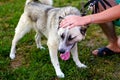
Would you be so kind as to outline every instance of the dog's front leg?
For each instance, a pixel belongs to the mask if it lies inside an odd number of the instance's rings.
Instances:
[[[49,39],[47,43],[49,50],[51,61],[55,69],[56,73],[59,78],[64,78],[64,73],[61,71],[60,66],[58,60],[57,51],[58,45],[58,41],[51,39]]]
[[[76,65],[80,68],[86,68],[87,66],[80,62],[79,57],[78,59],[78,55],[77,44],[77,42],[73,48],[72,47],[71,53],[73,57],[73,59]]]

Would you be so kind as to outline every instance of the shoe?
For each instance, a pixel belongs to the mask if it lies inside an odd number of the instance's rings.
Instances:
[[[118,54],[118,52],[115,52],[106,47],[102,47],[104,48],[99,48],[98,51],[97,56],[101,57],[106,56],[110,56],[116,54]]]

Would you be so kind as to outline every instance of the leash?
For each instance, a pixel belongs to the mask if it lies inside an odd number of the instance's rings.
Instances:
[[[80,11],[82,12],[82,16],[88,15],[87,14],[91,9],[92,8],[94,7],[94,9],[92,13],[93,14],[98,12],[99,8],[98,4],[100,3],[103,7],[105,10],[106,8],[106,6],[112,7],[110,3],[106,0],[89,0],[82,8]],[[86,6],[87,8],[85,11]]]

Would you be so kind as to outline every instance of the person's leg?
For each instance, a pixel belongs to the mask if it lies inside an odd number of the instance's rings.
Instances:
[[[106,35],[109,42],[109,43],[106,47],[111,50],[118,53],[119,51],[120,53],[120,39],[117,38],[115,30],[115,27],[112,22],[108,22],[108,23],[99,24],[103,31],[105,35]],[[112,6],[116,5],[115,0],[107,0],[109,3],[110,1],[110,3]],[[98,51],[100,50],[94,50],[92,53],[92,54],[97,55],[98,55]],[[99,10],[100,12],[104,10],[104,9],[99,3]],[[109,8],[108,5],[107,8]],[[104,54],[106,54],[105,52]]]
[[[105,24],[100,24],[100,26],[107,37],[108,41],[109,41],[109,43],[106,47],[115,52],[120,52],[120,38],[119,41],[116,35],[115,31],[114,27],[115,28],[112,23],[107,23]],[[92,54],[97,55],[98,55],[98,50],[94,50],[92,53]]]

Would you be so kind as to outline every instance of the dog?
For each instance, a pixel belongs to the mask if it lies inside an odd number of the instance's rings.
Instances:
[[[35,40],[37,47],[38,48],[42,49],[44,48],[41,44],[41,35],[44,35],[47,39],[47,45],[49,49],[49,52],[52,64],[53,64],[56,74],[59,78],[64,78],[65,76],[60,67],[57,54],[59,50],[60,54],[61,52],[60,56],[62,60],[68,60],[70,57],[70,51],[71,53],[74,61],[77,66],[77,67],[82,68],[80,67],[86,68],[87,66],[80,62],[79,57],[78,59],[77,42],[80,41],[85,38],[86,28],[84,27],[77,26],[74,28],[70,29],[64,28],[60,28],[59,25],[60,21],[67,16],[72,15],[81,15],[79,10],[74,7],[67,6],[69,7],[56,8],[52,6],[53,2],[52,0],[27,0],[25,6],[23,14],[21,16],[17,26],[15,30],[15,34],[13,39],[12,42],[11,50],[10,54],[10,58],[13,59],[15,58],[16,48],[17,42],[27,33],[32,29],[33,29],[36,31]]]

